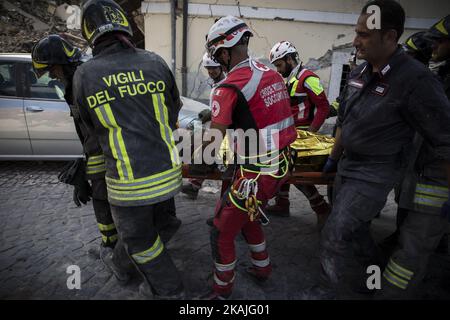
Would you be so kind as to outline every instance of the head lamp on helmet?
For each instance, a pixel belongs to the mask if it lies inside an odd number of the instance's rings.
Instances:
[[[133,35],[130,23],[129,22],[123,9],[115,2],[111,0],[89,0],[83,5],[82,12],[81,27],[83,36],[88,42],[91,47],[94,47],[98,39],[103,35],[109,32],[122,32],[130,36]]]

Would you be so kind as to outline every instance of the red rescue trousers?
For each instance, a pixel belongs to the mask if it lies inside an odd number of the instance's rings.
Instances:
[[[257,275],[262,278],[266,278],[271,274],[272,268],[266,247],[265,238],[259,219],[252,222],[246,212],[238,208],[232,203],[228,197],[230,190],[227,190],[219,200],[216,206],[214,222],[214,226],[211,230],[211,244],[213,256],[215,262],[213,290],[222,295],[227,295],[231,294],[235,275],[236,257],[234,240],[241,231],[250,249],[252,265]],[[261,203],[261,208],[264,209],[267,204],[268,200],[274,197],[281,185],[285,183],[287,179],[287,175],[282,178],[275,178],[269,175],[260,175],[257,180],[258,186],[257,198]],[[248,179],[255,178],[258,174],[247,172],[243,172],[244,177]],[[233,181],[241,177],[241,173],[238,169]]]

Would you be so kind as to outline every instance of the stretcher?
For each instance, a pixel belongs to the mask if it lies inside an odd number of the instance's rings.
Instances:
[[[334,144],[334,138],[319,134],[317,134],[303,130],[297,129],[297,138],[295,142],[291,144],[290,148],[296,152],[294,169],[289,175],[288,183],[293,184],[318,185],[332,185],[334,180],[335,174],[323,174],[321,171],[331,151]],[[183,165],[183,177],[188,178],[218,180],[231,180],[232,174],[232,170],[228,170],[224,173],[216,169],[215,171],[207,170],[195,170],[200,167]],[[228,142],[224,141],[223,145],[223,150],[227,150]]]
[[[322,185],[332,185],[334,180],[335,175],[334,173],[328,174],[323,174],[322,172],[308,171],[304,171],[300,168],[295,168],[293,172],[289,174],[289,178],[287,182],[290,184]],[[210,180],[231,180],[231,175],[225,174],[218,170],[211,171],[202,173],[197,170],[190,170],[193,168],[188,165],[184,164],[182,168],[182,172],[183,178],[207,179]]]

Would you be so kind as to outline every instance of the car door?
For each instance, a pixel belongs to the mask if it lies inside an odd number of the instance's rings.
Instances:
[[[27,77],[24,104],[26,119],[29,131],[30,139],[33,151],[33,155],[50,158],[72,158],[79,157],[82,153],[82,147],[75,130],[73,119],[70,115],[70,109],[64,98],[64,85],[57,80],[51,79],[46,72],[39,80],[34,73],[31,64],[27,64]]]
[[[24,79],[21,75],[21,71],[22,65],[16,61],[10,60],[0,60],[0,159],[10,159],[26,157],[32,155],[32,151],[24,111],[24,101],[20,83],[23,83]]]

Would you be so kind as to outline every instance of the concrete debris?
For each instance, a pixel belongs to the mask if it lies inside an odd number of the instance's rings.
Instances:
[[[3,6],[6,10],[16,12],[25,17],[26,18],[30,19],[32,23],[33,29],[37,31],[46,30],[50,27],[48,25],[40,20],[34,16],[22,10],[18,7],[7,1],[3,1]]]
[[[53,2],[49,2],[47,10],[47,12],[51,14],[52,15],[54,15],[57,7],[55,3]]]
[[[76,24],[73,18],[71,21],[69,14],[66,22],[56,15],[56,9],[65,3],[70,8],[81,6],[82,0],[66,0],[62,1],[38,0],[25,0],[19,1],[10,0],[6,1],[0,1],[0,44],[1,52],[17,52],[30,53],[33,46],[39,39],[49,34],[63,34],[75,36],[67,39],[82,49],[87,49],[87,44],[81,36],[81,31],[73,28],[68,28],[69,21],[71,27]]]
[[[351,50],[353,47],[352,43],[348,43],[341,45],[337,46],[333,46],[332,49],[327,50],[327,51],[323,56],[316,59],[317,58],[311,58],[305,65],[305,67],[312,71],[314,71],[328,67],[330,67],[332,63],[332,58],[334,50],[335,51],[340,51],[346,49]]]
[[[55,9],[55,16],[59,18],[64,21],[68,21],[67,20],[71,15],[71,13],[68,13],[68,9],[69,5],[66,3],[63,4],[59,6]]]

